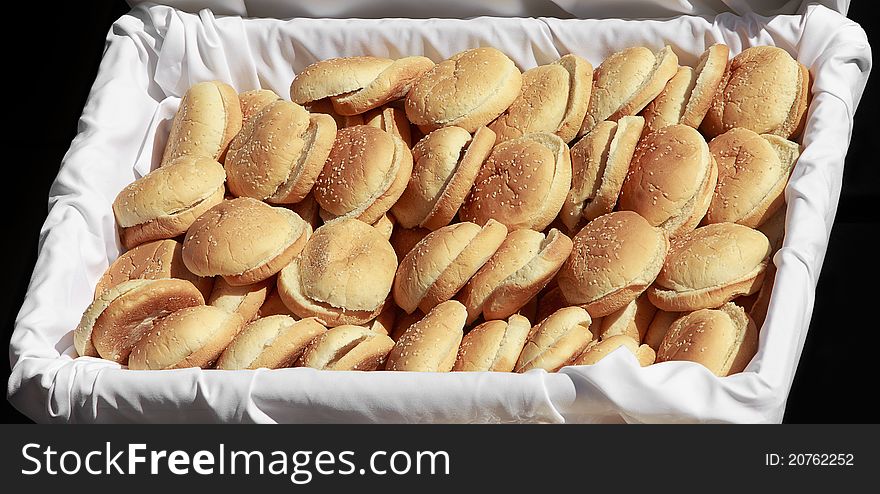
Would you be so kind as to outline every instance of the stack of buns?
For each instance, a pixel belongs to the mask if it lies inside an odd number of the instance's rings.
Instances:
[[[420,55],[396,59],[360,56],[316,61],[294,77],[287,99],[266,88],[240,92],[219,81],[197,83],[183,96],[157,168],[121,190],[112,206],[124,252],[97,281],[93,298],[73,336],[79,356],[104,358],[135,369],[212,368],[232,370],[295,367],[331,370],[554,372],[568,365],[598,365],[610,354],[641,367],[665,361],[694,361],[720,377],[745,370],[758,348],[758,331],[768,308],[774,273],[772,254],[781,247],[784,230],[784,189],[801,150],[798,142],[810,96],[810,73],[780,47],[750,47],[730,59],[728,46],[712,45],[693,67],[680,66],[673,48],[632,47],[612,54],[596,66],[573,53],[522,72],[508,56],[490,46],[466,50],[438,63]]]

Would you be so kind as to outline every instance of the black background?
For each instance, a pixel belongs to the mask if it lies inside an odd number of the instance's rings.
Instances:
[[[77,130],[77,122],[98,68],[107,31],[114,20],[129,10],[123,1],[92,0],[87,2],[32,2],[7,13],[6,23],[24,24],[31,35],[7,39],[7,53],[12,53],[13,60],[5,59],[4,117],[15,130],[5,141],[3,190],[14,199],[6,204],[7,218],[12,217],[12,230],[4,229],[5,273],[0,301],[3,341],[7,345],[36,259],[39,231],[46,214],[48,191],[62,158]],[[872,76],[855,118],[855,128],[846,162],[842,195],[818,287],[810,331],[789,398],[785,421],[793,423],[873,423],[879,418],[866,403],[877,387],[871,362],[878,324],[872,304],[876,303],[872,284],[880,279],[875,244],[880,181],[873,140],[879,127],[870,113],[878,108],[877,74]],[[873,2],[855,1],[848,16],[863,25],[873,46],[877,46],[876,19],[870,16]],[[5,400],[0,400],[4,422],[29,422]],[[0,365],[4,384],[9,376],[9,365]]]

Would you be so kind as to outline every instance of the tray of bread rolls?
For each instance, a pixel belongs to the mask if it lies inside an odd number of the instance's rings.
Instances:
[[[53,186],[37,265],[11,341],[13,368],[8,395],[17,408],[41,422],[779,422],[810,320],[816,284],[837,202],[852,119],[870,67],[870,51],[862,28],[827,8],[811,5],[800,16],[681,16],[661,21],[524,18],[428,19],[247,19],[188,13],[156,5],[138,7],[115,23],[76,137]]]

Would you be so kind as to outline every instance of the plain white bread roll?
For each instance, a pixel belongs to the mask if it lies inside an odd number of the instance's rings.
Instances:
[[[663,267],[656,279],[656,283],[647,291],[651,302],[659,309],[669,311],[691,311],[706,308],[716,308],[738,296],[752,294],[760,288],[771,250],[768,238],[759,231],[733,223],[718,223],[698,228],[694,231],[674,239]]]
[[[656,355],[654,350],[649,346],[644,344],[640,345],[637,341],[629,336],[623,335],[617,335],[601,340],[593,340],[579,356],[573,361],[572,365],[591,365],[595,364],[614,351],[621,347],[626,349],[635,356],[641,366],[644,367],[654,363]]]
[[[571,185],[571,164],[569,148],[557,135],[545,133],[533,133],[505,141],[495,146],[479,172],[472,189],[459,212],[460,219],[484,225],[490,218],[500,222],[510,229],[528,228],[541,231],[548,227],[559,212]]]
[[[129,362],[129,368],[135,370],[149,370],[176,369],[194,367],[210,368],[241,329],[245,323],[238,314],[231,314],[216,307],[203,305],[181,309],[161,319],[133,348]]]
[[[584,135],[599,123],[605,120],[617,121],[622,116],[637,114],[661,92],[669,79],[675,75],[678,65],[678,58],[669,46],[665,46],[655,54],[647,47],[632,47],[615,53],[606,58],[594,71],[591,96],[587,113],[578,135]]]
[[[413,149],[413,171],[405,190],[391,210],[403,228],[422,227],[435,230],[450,223],[458,211],[471,189],[483,163],[493,148],[495,133],[485,127],[479,128],[473,136],[461,127],[450,126],[435,130],[419,141]]]
[[[218,277],[206,304],[218,307],[228,312],[238,314],[246,323],[256,318],[259,311],[266,299],[268,291],[274,280],[270,278],[252,284],[235,286],[231,285],[222,277]]]
[[[756,353],[758,344],[758,332],[754,323],[742,308],[732,303],[727,303],[718,309],[702,309],[688,314],[676,320],[666,334],[657,353],[657,362],[676,361],[691,361],[703,365],[716,375],[721,377],[740,372],[746,367]]]
[[[515,372],[525,372],[532,369],[543,369],[549,372],[554,372],[567,365],[586,348],[587,344],[594,338],[589,329],[592,321],[588,312],[579,307],[566,307],[558,310],[532,328],[515,367]]]
[[[364,324],[375,318],[380,312],[391,289],[397,265],[396,255],[388,240],[372,226],[355,219],[340,219],[329,222],[317,229],[299,256],[280,272],[277,283],[277,289],[285,305],[299,317],[316,317],[324,324],[330,327],[346,324]]]
[[[265,107],[281,99],[277,94],[270,90],[264,89],[258,89],[242,92],[238,94],[242,115],[242,128],[246,127],[249,121]]]
[[[418,243],[402,260],[395,276],[393,290],[394,301],[408,314],[419,308],[426,313],[440,303],[453,297],[488,260],[496,251],[506,237],[507,227],[491,219],[484,227],[468,222],[456,223],[439,229],[429,234]]]
[[[166,278],[164,279],[137,279],[126,281],[106,290],[90,304],[84,312],[80,322],[74,331],[74,345],[79,356],[98,357],[125,364],[135,343],[163,317],[181,308],[205,304],[201,294],[192,283],[184,280]]]
[[[461,343],[453,371],[479,371],[512,372],[525,343],[531,328],[531,324],[527,318],[520,315],[514,314],[507,321],[501,320],[494,320],[485,322],[470,330],[464,337]]]
[[[237,93],[230,85],[218,81],[196,83],[184,94],[174,118],[164,151],[160,166],[164,166],[179,157],[187,155],[202,156],[217,161],[223,161],[228,145],[242,127],[242,113]]]
[[[397,341],[388,356],[385,369],[392,371],[449,372],[453,368],[462,339],[467,312],[462,304],[453,299],[439,304],[430,310],[424,317],[407,328]]]
[[[372,331],[364,327],[352,325],[341,325],[328,330],[313,339],[298,362],[299,366],[308,367],[324,370],[349,370],[370,371],[375,370],[383,365],[388,354],[394,346],[394,341],[386,335]]]
[[[222,201],[225,191],[224,183],[226,175],[222,165],[212,159],[198,156],[184,156],[167,165],[153,171],[122,189],[115,199],[112,206],[123,245],[129,249],[139,244],[160,239],[173,238],[184,233],[201,214]]]
[[[638,343],[642,342],[647,332],[657,310],[650,302],[646,294],[642,295],[622,308],[603,317],[600,325],[594,325],[596,335],[601,341],[617,335],[624,335],[630,337]]]
[[[551,229],[546,236],[542,233],[527,229],[521,229],[509,233],[495,253],[464,287],[458,297],[468,310],[468,324],[472,323],[482,313],[487,320],[504,319],[518,311],[545,287],[556,274],[570,254],[572,247],[571,240],[556,229]]]
[[[327,330],[314,318],[296,320],[284,315],[274,315],[258,319],[245,326],[235,337],[231,344],[226,348],[217,360],[216,368],[229,370],[266,368],[273,369],[291,367],[299,358],[312,340]]]
[[[504,112],[518,96],[522,83],[522,75],[512,60],[500,51],[490,47],[481,47],[463,51],[436,65],[417,81],[406,96],[405,108],[408,119],[414,124],[424,128],[426,132],[441,127],[456,125],[472,133],[482,126],[486,125]]]
[[[300,252],[311,234],[311,227],[294,212],[284,208],[270,206],[253,198],[241,197],[224,201],[205,212],[196,220],[188,231],[184,240],[182,256],[185,264],[193,273],[203,276],[222,276],[231,285],[247,285],[267,279],[282,269]]]
[[[622,308],[634,300],[651,285],[663,266],[668,248],[667,236],[662,229],[652,226],[638,214],[630,211],[618,211],[601,216],[587,224],[574,238],[572,253],[557,276],[558,285],[564,297],[570,304],[583,306],[595,318],[604,316]]]

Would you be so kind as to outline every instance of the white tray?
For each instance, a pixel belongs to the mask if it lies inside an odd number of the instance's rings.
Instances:
[[[808,7],[803,15],[767,18],[755,16],[680,17],[662,21],[572,20],[518,18],[342,20],[216,18],[206,10],[195,16],[162,6],[140,6],[114,24],[100,69],[82,116],[79,135],[74,140],[50,192],[50,211],[42,230],[39,258],[11,340],[12,370],[8,391],[12,404],[37,422],[701,422],[779,422],[809,324],[818,278],[836,208],[853,116],[871,65],[870,49],[861,27],[821,5]],[[110,361],[74,357],[71,332],[90,301],[95,281],[119,251],[110,204],[120,189],[156,165],[181,94],[194,82],[217,78],[243,90],[263,86],[285,97],[294,74],[316,60],[336,56],[366,54],[392,57],[421,54],[439,60],[466,48],[488,44],[504,50],[524,70],[573,51],[596,64],[612,52],[632,45],[673,46],[682,64],[693,64],[707,45],[724,41],[735,54],[750,45],[771,44],[784,48],[811,69],[814,78],[813,99],[803,140],[806,146],[785,192],[788,203],[787,234],[783,248],[773,258],[779,269],[767,319],[761,330],[759,353],[743,373],[719,380],[700,365],[672,361],[640,369],[632,355],[619,351],[592,367],[568,367],[555,374],[450,373],[328,372],[302,368],[235,372],[194,369],[155,372],[129,371]]]

